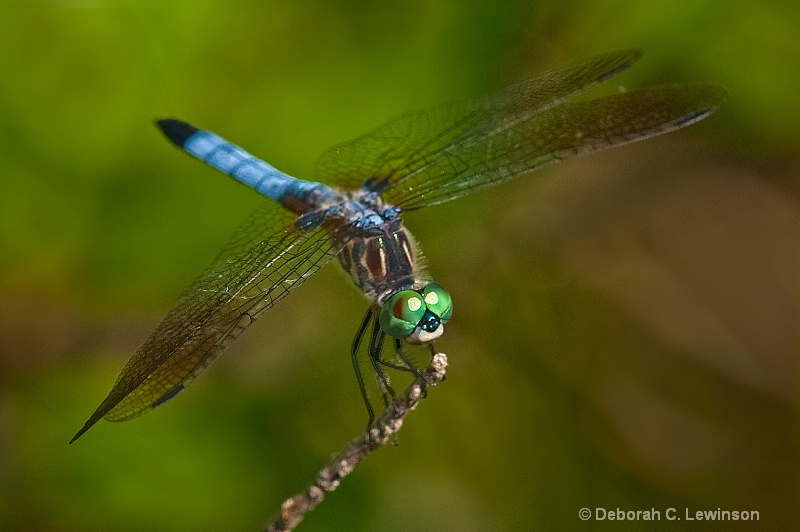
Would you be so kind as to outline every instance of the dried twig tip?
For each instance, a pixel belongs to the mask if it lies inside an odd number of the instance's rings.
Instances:
[[[374,450],[390,441],[395,441],[391,436],[399,431],[402,427],[405,416],[416,407],[420,400],[426,397],[427,389],[437,384],[444,379],[447,360],[445,353],[437,353],[433,357],[430,365],[412,382],[410,386],[389,405],[376,423],[360,437],[353,440],[326,466],[320,471],[314,484],[306,491],[294,496],[283,503],[280,513],[268,524],[265,530],[271,532],[284,532],[292,530],[302,519],[306,513],[312,510],[324,497],[325,492],[331,492],[337,488],[341,479],[350,473],[358,463]]]

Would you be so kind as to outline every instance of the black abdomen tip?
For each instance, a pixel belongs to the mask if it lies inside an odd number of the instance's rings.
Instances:
[[[161,129],[165,136],[173,143],[179,147],[183,147],[187,139],[199,130],[199,129],[181,120],[171,119],[161,119],[156,121],[157,126]]]

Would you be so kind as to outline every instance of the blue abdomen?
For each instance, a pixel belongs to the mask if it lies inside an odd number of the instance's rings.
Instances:
[[[296,179],[278,170],[262,160],[250,154],[240,147],[211,132],[199,129],[187,123],[173,119],[164,119],[156,122],[170,141],[188,153],[264,195],[285,205],[291,204],[291,210],[297,210],[298,199],[309,198],[311,193],[324,186],[318,184]]]

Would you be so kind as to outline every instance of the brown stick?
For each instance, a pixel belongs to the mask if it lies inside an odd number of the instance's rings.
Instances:
[[[332,492],[338,487],[340,480],[351,472],[357,464],[371,452],[390,441],[392,436],[400,430],[405,416],[416,407],[420,400],[425,397],[428,389],[444,379],[447,360],[446,354],[436,353],[433,358],[430,365],[413,381],[409,387],[388,406],[375,425],[371,427],[360,437],[351,441],[343,450],[322,469],[308,489],[286,500],[281,506],[281,510],[264,529],[265,532],[286,532],[292,530],[302,520],[306,513],[314,509],[323,499],[326,492]]]

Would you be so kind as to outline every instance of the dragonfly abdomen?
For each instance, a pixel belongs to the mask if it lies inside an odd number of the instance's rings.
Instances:
[[[199,129],[187,123],[173,119],[157,120],[157,124],[169,140],[189,154],[197,158],[266,196],[283,204],[295,212],[301,213],[308,209],[297,198],[307,198],[322,185],[294,178],[278,170],[264,161],[252,155],[240,147],[209,131]]]

